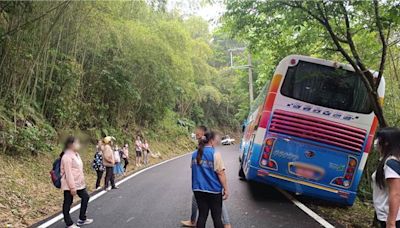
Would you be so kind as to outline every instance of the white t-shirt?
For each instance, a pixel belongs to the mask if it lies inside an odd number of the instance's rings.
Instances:
[[[373,199],[374,206],[377,216],[378,221],[382,221],[386,222],[387,220],[388,215],[389,211],[389,190],[387,184],[384,189],[381,189],[376,183],[376,173],[375,171],[372,175],[372,179]],[[385,163],[384,167],[384,171],[385,179],[394,178],[400,178],[400,175]],[[400,209],[397,215],[396,221],[400,221]],[[394,157],[389,157],[386,161],[391,160],[389,159],[399,160]]]
[[[114,153],[114,158],[116,163],[117,163],[121,162],[120,158],[120,154],[118,150],[115,150]]]
[[[214,171],[218,172],[226,170],[225,169],[224,162],[223,162],[221,154],[219,152],[215,152],[214,155]]]

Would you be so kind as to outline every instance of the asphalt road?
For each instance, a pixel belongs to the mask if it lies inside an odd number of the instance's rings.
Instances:
[[[94,219],[94,223],[85,227],[107,228],[114,227],[121,228],[125,227],[134,228],[169,228],[180,227],[180,220],[190,218],[191,194],[190,157],[188,155],[153,168],[142,173],[121,184],[120,189],[111,191],[90,203],[88,210],[88,217]],[[238,146],[226,146],[218,148],[222,153],[228,176],[228,184],[230,188],[230,198],[226,201],[231,221],[234,228],[302,227],[306,228],[321,227],[318,223],[298,208],[280,193],[271,187],[260,185],[252,185],[237,178],[238,164]],[[65,227],[62,220],[50,227]],[[71,215],[75,221],[78,216],[78,210]],[[213,227],[210,218],[207,227]]]

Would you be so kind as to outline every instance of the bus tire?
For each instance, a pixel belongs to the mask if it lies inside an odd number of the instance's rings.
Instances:
[[[246,180],[245,174],[243,170],[243,168],[244,167],[240,166],[239,174],[238,174],[241,180]]]

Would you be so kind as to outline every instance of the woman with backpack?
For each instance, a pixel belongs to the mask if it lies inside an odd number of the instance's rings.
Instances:
[[[373,173],[372,177],[373,201],[377,218],[382,228],[400,228],[400,150],[400,129],[391,127],[389,128],[383,128],[377,133],[376,148],[380,154],[381,158],[378,164],[376,172]]]
[[[218,145],[220,140],[216,133],[212,132],[206,132],[203,137],[199,140],[199,145],[197,150],[193,153],[191,162],[192,176],[192,189],[198,206],[199,214],[197,222],[197,228],[205,228],[208,215],[210,210],[215,228],[223,228],[224,226],[221,219],[222,213],[222,201],[228,199],[228,190],[224,164],[220,153],[215,151],[214,146]]]
[[[64,192],[63,213],[65,222],[67,227],[72,228],[76,228],[82,225],[92,224],[93,220],[86,217],[86,212],[88,204],[89,199],[89,195],[86,189],[86,187],[83,170],[83,163],[79,154],[80,146],[79,140],[74,137],[70,136],[65,142],[63,153],[61,160],[61,188]],[[81,204],[79,218],[76,224],[72,221],[70,214],[70,209],[73,202],[73,198],[77,195],[81,198]]]
[[[96,171],[97,177],[96,181],[96,185],[95,189],[98,190],[100,189],[100,183],[105,169],[103,163],[103,155],[101,150],[102,142],[103,141],[99,140],[97,146],[96,145],[96,150],[92,164],[92,168]]]

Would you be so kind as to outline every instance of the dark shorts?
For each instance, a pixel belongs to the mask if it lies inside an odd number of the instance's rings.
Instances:
[[[380,224],[381,228],[386,228],[386,222],[382,221],[380,221],[378,220]],[[399,228],[400,226],[400,220],[396,221],[396,228]]]
[[[142,157],[142,151],[136,151],[136,157]]]

